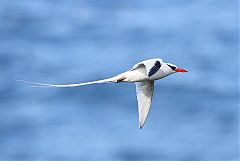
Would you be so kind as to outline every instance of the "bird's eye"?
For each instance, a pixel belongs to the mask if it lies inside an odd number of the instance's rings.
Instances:
[[[171,65],[167,64],[172,70],[176,70],[176,67]]]

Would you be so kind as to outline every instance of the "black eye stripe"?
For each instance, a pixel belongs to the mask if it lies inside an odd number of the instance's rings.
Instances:
[[[170,66],[172,65],[167,64],[172,70],[176,70],[176,67],[174,66]]]

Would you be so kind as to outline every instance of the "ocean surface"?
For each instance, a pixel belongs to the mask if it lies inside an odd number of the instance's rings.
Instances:
[[[37,0],[0,0],[0,139],[0,161],[239,161],[239,82],[238,1],[230,0],[131,0]],[[134,84],[105,84],[63,89],[49,88],[32,88],[25,84],[13,80],[20,79],[46,83],[62,84],[83,82],[106,78],[116,75],[129,69],[136,63],[145,59],[158,57],[190,71],[186,73],[178,73],[155,82],[155,91],[150,113],[143,129],[138,128],[137,104]]]

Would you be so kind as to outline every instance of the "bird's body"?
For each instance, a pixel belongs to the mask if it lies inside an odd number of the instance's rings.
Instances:
[[[156,58],[154,59],[149,59],[136,64],[137,65],[134,65],[132,69],[126,73],[127,75],[126,83],[127,82],[137,82],[148,81],[152,81],[160,79],[169,75],[171,72],[172,71],[168,70],[169,67],[164,63],[162,59]],[[152,73],[150,76],[149,73]],[[158,64],[160,65],[157,65]]]
[[[179,72],[187,72],[186,70],[179,68],[178,68],[174,65],[169,63],[165,63],[162,59],[158,58],[154,58],[156,59],[149,59],[136,64],[130,70],[120,74],[114,77],[102,80],[95,81],[91,82],[72,84],[57,85],[53,84],[48,84],[32,82],[28,81],[18,80],[19,81],[25,82],[33,84],[33,86],[38,87],[73,87],[93,84],[102,83],[114,83],[127,82],[136,83],[136,88],[138,104],[139,120],[139,124],[140,128],[142,128],[146,120],[150,107],[152,99],[154,88],[154,81],[162,78],[174,73]]]

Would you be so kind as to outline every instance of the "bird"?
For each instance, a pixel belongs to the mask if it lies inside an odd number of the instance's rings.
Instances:
[[[134,65],[131,69],[127,71],[110,78],[94,81],[82,83],[70,84],[53,84],[41,83],[23,80],[15,80],[22,82],[29,83],[34,87],[61,87],[59,88],[66,87],[75,87],[94,84],[107,83],[120,83],[124,82],[135,83],[136,85],[136,90],[138,106],[138,108],[139,128],[142,129],[144,125],[148,115],[150,108],[154,91],[154,81],[157,80],[161,79],[175,73],[182,72],[188,72],[187,70],[180,68],[173,64],[164,62],[161,58],[151,58],[153,59],[148,59],[140,62]]]

